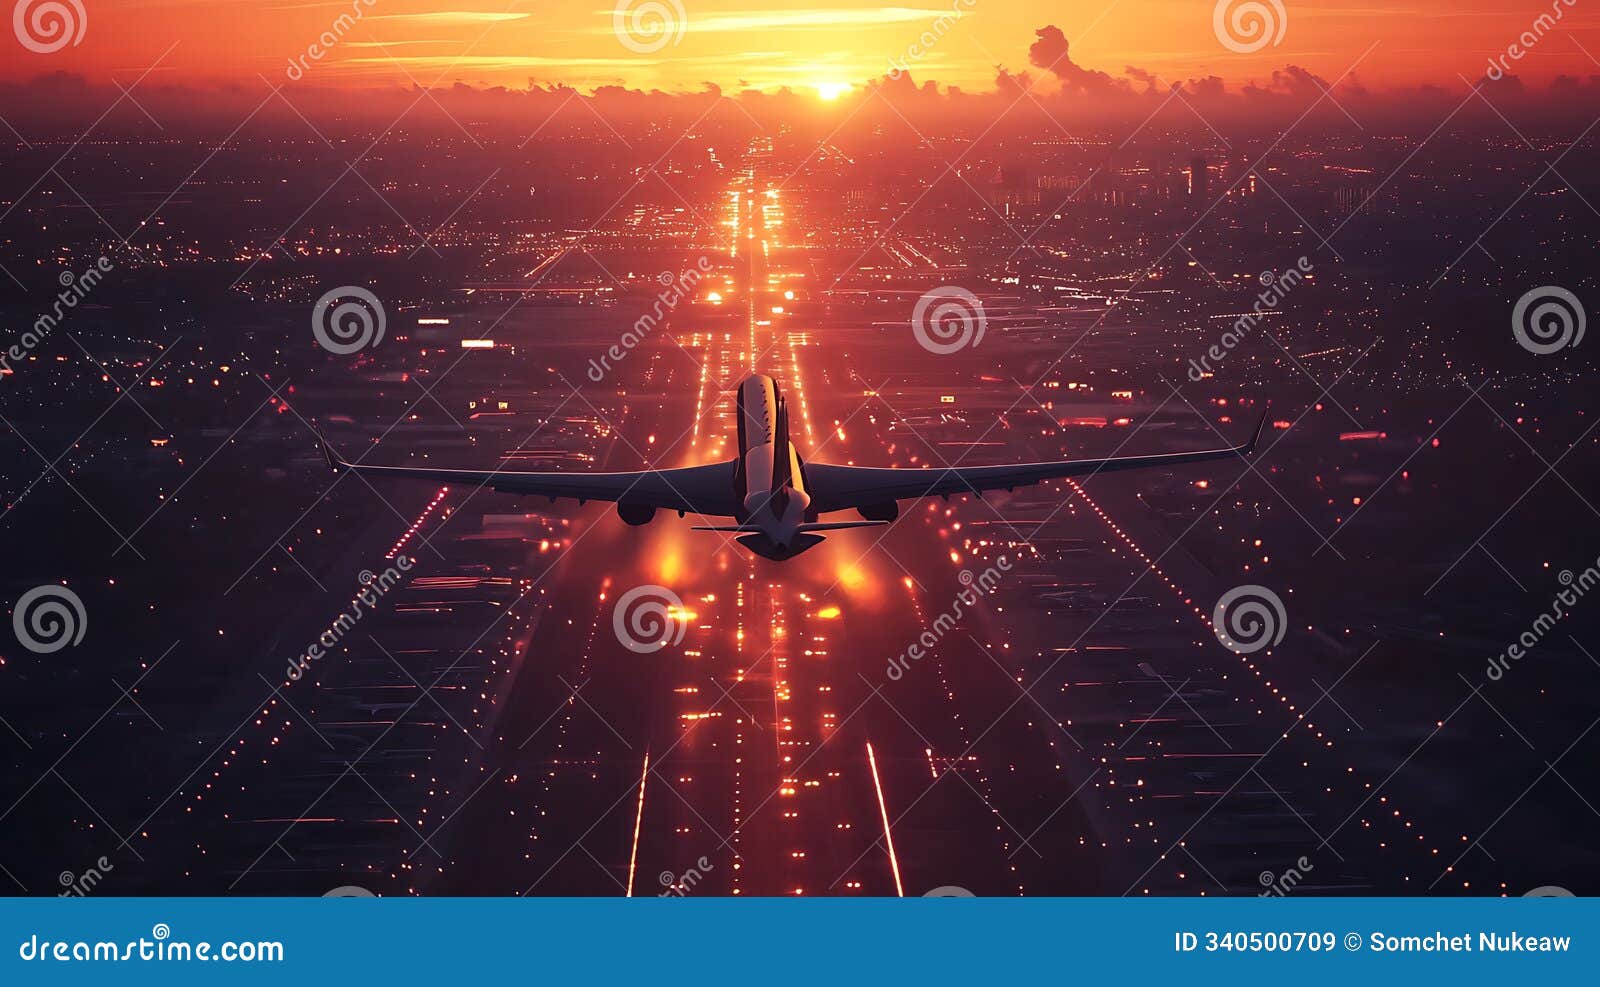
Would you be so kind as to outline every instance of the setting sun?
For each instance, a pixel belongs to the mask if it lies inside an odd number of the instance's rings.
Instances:
[[[852,90],[852,84],[841,82],[816,83],[815,88],[820,99],[827,101],[835,101]]]

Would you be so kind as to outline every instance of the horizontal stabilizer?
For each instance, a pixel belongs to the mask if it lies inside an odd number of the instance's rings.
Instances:
[[[798,526],[797,531],[801,533],[831,531],[858,528],[883,526],[891,523],[886,521],[851,521],[845,522],[804,523]],[[756,525],[747,524],[745,525],[710,526],[695,526],[691,530],[700,531],[748,534],[764,534],[764,529]]]
[[[798,530],[802,532],[814,532],[885,526],[891,522],[880,520],[864,520],[861,521],[813,523],[801,524]]]

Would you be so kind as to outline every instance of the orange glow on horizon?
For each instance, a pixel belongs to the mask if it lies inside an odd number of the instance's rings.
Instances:
[[[894,5],[848,0],[799,7],[774,0],[704,0],[691,6],[661,5],[666,19],[642,14],[637,0],[610,5],[568,3],[511,11],[416,0],[331,0],[325,3],[254,5],[220,0],[156,3],[145,0],[111,0],[89,6],[80,36],[23,47],[10,37],[0,79],[15,81],[59,73],[127,82],[154,66],[158,80],[186,84],[272,84],[349,90],[429,86],[571,86],[587,92],[602,86],[670,92],[702,91],[708,82],[727,91],[793,89],[827,103],[853,101],[867,81],[903,75],[979,93],[995,89],[996,67],[1036,77],[1038,92],[1054,92],[1063,84],[1048,70],[1062,61],[1035,33],[1053,24],[1064,39],[1068,82],[1098,72],[1133,92],[1213,75],[1234,88],[1253,81],[1266,85],[1286,66],[1299,66],[1332,81],[1355,67],[1362,86],[1381,88],[1455,84],[1484,76],[1491,58],[1524,35],[1536,10],[1489,0],[1421,0],[1389,11],[1316,0],[1289,3],[1281,32],[1259,45],[1222,43],[1211,5],[1149,0],[1068,9],[1036,0],[991,5],[968,0],[905,0]],[[1529,48],[1507,71],[1532,81],[1591,74],[1593,65],[1578,46],[1553,37]],[[1600,28],[1600,14],[1580,7],[1567,11],[1557,31],[1576,35]]]

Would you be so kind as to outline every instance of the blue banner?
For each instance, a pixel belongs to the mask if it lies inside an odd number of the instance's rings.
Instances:
[[[1575,898],[1457,899],[988,899],[955,897],[900,900],[682,899],[0,899],[0,983],[154,983],[281,982],[286,975],[326,984],[344,976],[374,982],[492,973],[538,983],[560,976],[605,982],[645,982],[661,978],[738,983],[815,983],[890,978],[889,982],[988,982],[998,977],[1035,976],[1062,983],[1095,976],[1139,983],[1170,976],[1207,981],[1268,976],[1292,977],[1296,983],[1351,984],[1351,978],[1449,977],[1456,983],[1521,976],[1593,978],[1600,902]]]

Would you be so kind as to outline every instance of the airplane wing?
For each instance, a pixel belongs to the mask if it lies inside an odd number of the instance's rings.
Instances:
[[[986,490],[1010,489],[1047,480],[1134,469],[1174,466],[1213,460],[1247,456],[1255,450],[1268,416],[1264,413],[1249,441],[1240,446],[1181,453],[1006,465],[916,469],[859,467],[812,463],[805,464],[806,485],[819,514],[924,497],[979,493]]]
[[[345,461],[319,436],[320,444],[330,468],[336,472],[348,470],[370,477],[425,479],[443,483],[486,488],[505,493],[572,499],[582,502],[594,500],[713,516],[734,516],[737,504],[734,476],[735,462],[674,469],[600,473],[494,470],[485,471],[401,466],[367,465]]]

